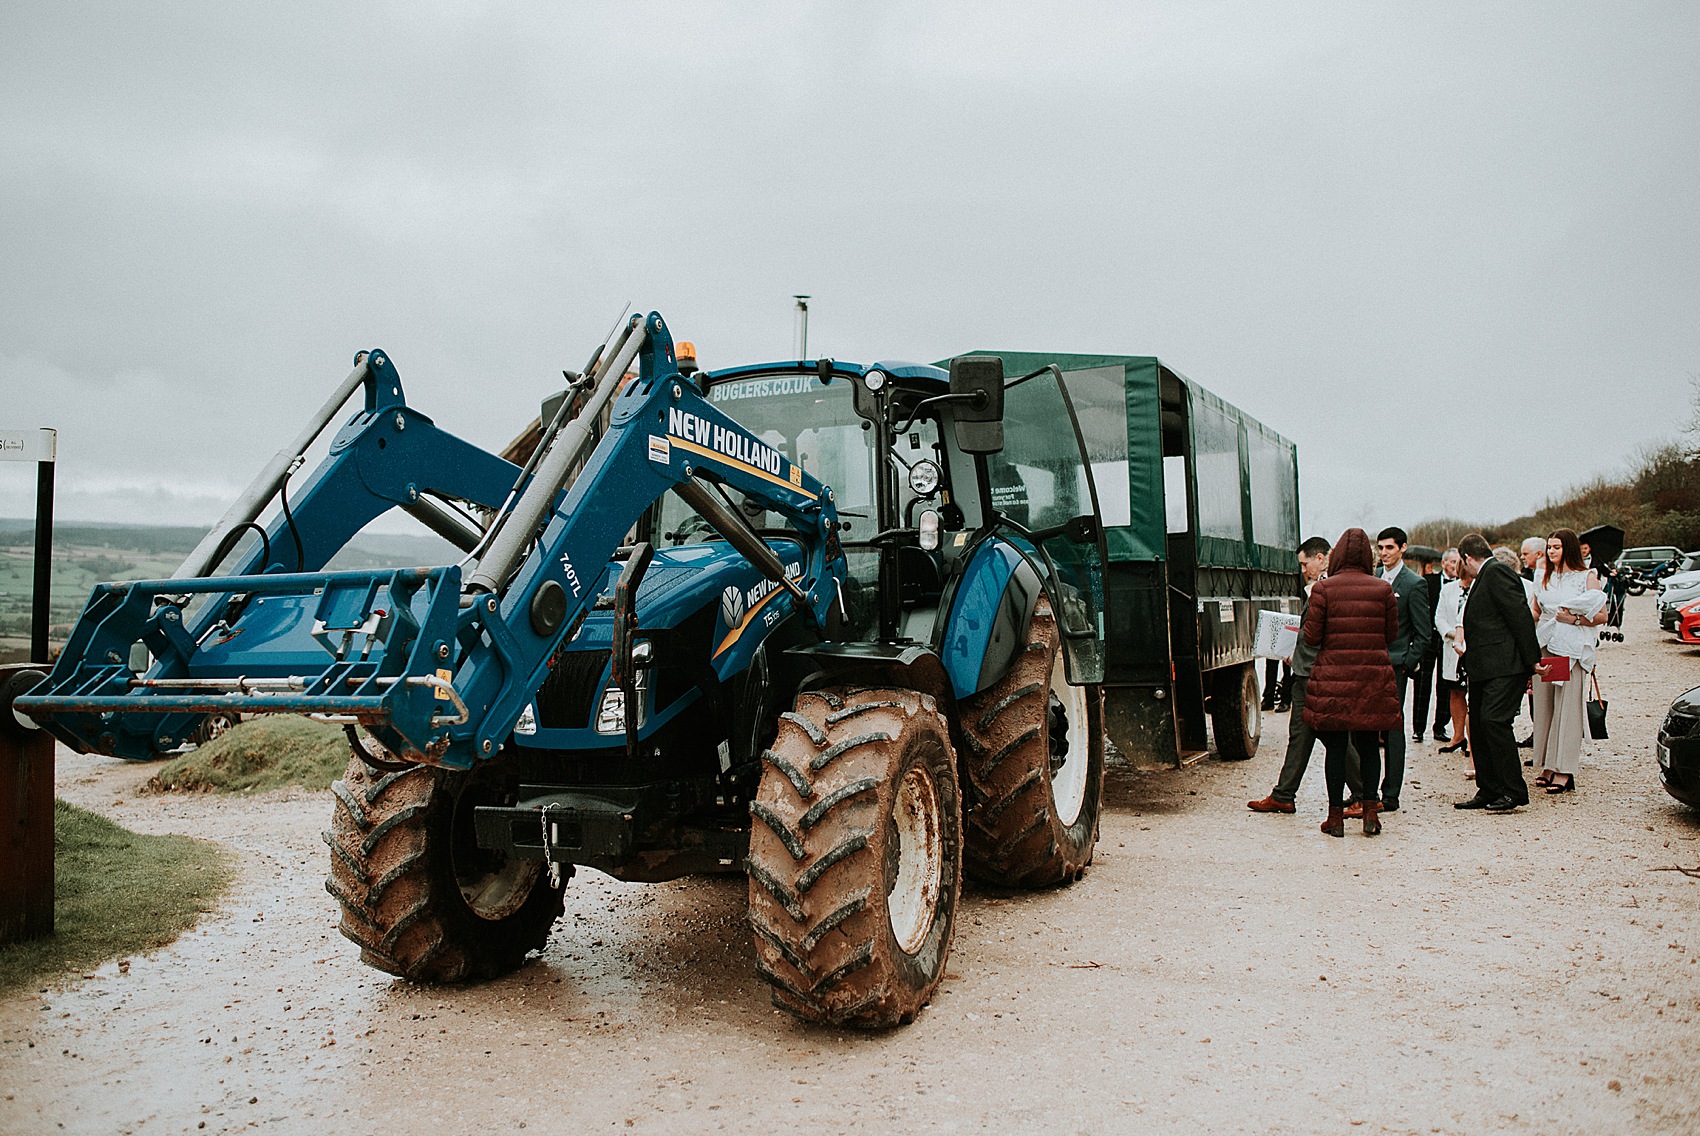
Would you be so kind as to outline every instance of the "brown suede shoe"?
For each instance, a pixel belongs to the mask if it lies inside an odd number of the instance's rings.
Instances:
[[[1250,810],[1262,813],[1274,813],[1293,814],[1296,806],[1290,802],[1282,802],[1270,796],[1262,799],[1248,802],[1247,806]]]
[[[1344,809],[1343,816],[1350,818],[1357,818],[1363,816],[1363,802],[1354,801],[1346,805]]]

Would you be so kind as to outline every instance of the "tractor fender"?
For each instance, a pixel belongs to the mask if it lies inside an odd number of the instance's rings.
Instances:
[[[800,691],[845,684],[896,686],[931,695],[954,724],[956,699],[951,680],[937,654],[923,646],[911,643],[896,644],[857,642],[830,642],[789,648],[785,655],[807,660],[813,669],[799,684]]]
[[[1045,587],[1039,574],[1020,550],[1005,540],[994,538],[980,543],[958,581],[940,645],[940,655],[956,698],[962,699],[987,689],[1006,673],[1026,640],[1034,608]]]

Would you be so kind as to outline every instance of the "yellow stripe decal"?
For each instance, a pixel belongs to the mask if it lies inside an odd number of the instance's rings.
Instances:
[[[758,612],[778,596],[790,594],[786,588],[779,586],[769,593],[750,608],[736,628],[732,628],[716,649],[712,658],[717,658],[738,640],[754,619]]]
[[[818,496],[800,487],[749,464],[675,435],[670,434],[666,436],[672,444],[688,451],[734,467],[781,487],[792,493],[814,500]]]

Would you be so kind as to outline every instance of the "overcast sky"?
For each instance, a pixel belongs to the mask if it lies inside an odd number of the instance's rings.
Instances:
[[[1681,3],[821,4],[77,4],[21,0],[0,11],[0,427],[58,427],[61,519],[209,523],[346,373],[356,349],[382,345],[395,359],[412,403],[470,441],[497,448],[521,429],[565,367],[578,368],[626,303],[661,311],[711,368],[793,355],[792,293],[813,294],[810,355],[929,360],[979,347],[1153,354],[1298,442],[1306,532],[1452,516],[1503,521],[1594,475],[1621,472],[1638,447],[1675,436],[1700,364],[1700,4]],[[34,477],[0,464],[0,517],[30,515]]]

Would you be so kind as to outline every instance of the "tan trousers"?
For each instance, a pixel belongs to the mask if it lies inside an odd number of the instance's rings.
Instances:
[[[1586,728],[1584,701],[1589,682],[1589,674],[1573,664],[1571,679],[1563,684],[1549,683],[1536,676],[1533,688],[1533,766],[1537,769],[1545,768],[1559,774],[1574,776],[1579,770],[1582,744]]]

